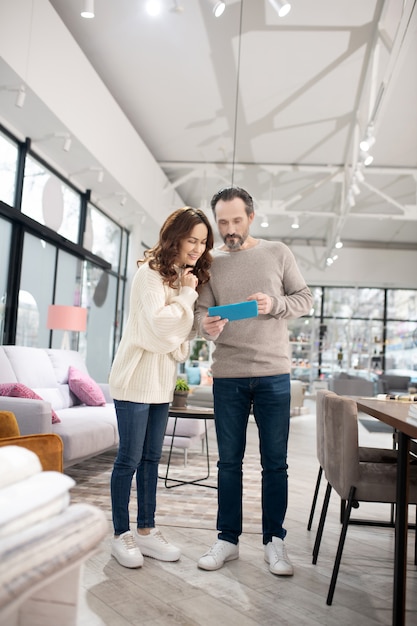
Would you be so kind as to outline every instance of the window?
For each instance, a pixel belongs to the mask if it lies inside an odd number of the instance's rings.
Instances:
[[[16,176],[18,156],[18,148],[17,143],[14,142],[2,133],[0,133],[0,200],[13,207],[14,202],[16,185]]]
[[[12,228],[11,224],[6,220],[0,218],[0,343],[2,343],[2,339],[4,335],[4,329],[5,315],[7,296],[7,289],[8,271],[10,251],[10,247]]]
[[[368,319],[383,318],[384,293],[382,289],[356,288],[325,288],[324,313],[324,317],[357,318]]]
[[[17,321],[16,345],[39,347],[47,347],[49,340],[49,331],[46,326],[48,305],[52,302],[55,262],[55,247],[38,238],[26,233],[24,241]]]
[[[387,318],[397,320],[412,320],[417,321],[417,291],[413,290],[398,290],[389,289],[387,292]]]
[[[38,222],[48,227],[74,243],[78,243],[78,236],[81,204],[80,195],[38,161],[29,155],[26,160],[22,202],[22,212]]]
[[[119,271],[119,258],[121,246],[121,228],[114,222],[100,211],[91,205],[88,205],[87,212],[86,225],[83,244],[85,248],[109,262],[112,266],[112,270]]]

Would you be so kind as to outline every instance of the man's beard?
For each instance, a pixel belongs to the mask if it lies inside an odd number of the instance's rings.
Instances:
[[[247,236],[244,237],[239,235],[235,234],[232,235],[228,234],[223,239],[226,246],[229,250],[237,250],[241,248],[246,240]]]

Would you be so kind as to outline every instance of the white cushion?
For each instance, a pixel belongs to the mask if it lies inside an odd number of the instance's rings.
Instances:
[[[4,350],[9,359],[18,381],[24,384],[31,389],[52,388],[57,386],[56,376],[50,360],[46,352],[42,349],[22,346],[4,346]],[[8,383],[14,381],[4,381]]]
[[[16,376],[8,358],[5,352],[3,347],[0,346],[0,384],[7,383],[18,382]]]
[[[74,367],[86,374],[89,374],[83,358],[79,352],[72,350],[46,349],[46,352],[49,358],[55,373],[55,381],[59,384],[68,384],[68,374],[70,366]]]

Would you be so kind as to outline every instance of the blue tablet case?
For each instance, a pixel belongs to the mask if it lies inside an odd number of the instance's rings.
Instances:
[[[228,319],[229,321],[233,321],[258,316],[258,307],[256,299],[251,301],[247,301],[225,305],[209,307],[208,312],[209,316],[219,316],[223,319]]]

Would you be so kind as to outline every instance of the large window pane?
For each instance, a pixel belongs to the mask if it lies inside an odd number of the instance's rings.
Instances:
[[[324,313],[324,317],[360,318],[367,319],[383,318],[384,294],[383,290],[379,289],[359,288],[325,288]]]
[[[0,200],[12,206],[14,204],[16,176],[18,155],[18,149],[17,144],[0,132]]]
[[[55,295],[55,304],[59,305],[76,306],[80,306],[81,294],[81,274],[82,262],[72,255],[60,250],[58,254]],[[84,333],[72,332],[68,332],[67,337],[68,337],[71,349],[78,350],[79,340],[81,344]],[[56,330],[52,334],[52,347],[60,348],[62,344],[64,331]]]
[[[39,347],[48,347],[49,341],[49,331],[47,327],[47,309],[52,300],[55,262],[55,247],[27,233],[24,239],[21,280],[20,286],[17,323],[16,345]]]
[[[417,320],[417,290],[401,290],[387,290],[387,319],[410,321],[413,320]]]
[[[350,319],[324,319],[325,332],[323,339],[321,372],[326,376],[333,375],[342,371],[358,375],[360,371],[379,373],[381,368],[382,335],[383,327],[383,321]]]
[[[78,244],[78,237],[80,214],[80,195],[67,185],[35,159],[29,156],[26,160],[22,202],[22,212],[38,222],[47,226],[67,239]]]
[[[89,342],[82,346],[80,336],[80,350],[86,359],[87,366],[92,377],[99,382],[107,382],[112,359],[114,328],[116,308],[117,278],[86,261],[83,265],[82,294],[82,306],[88,307],[87,335],[85,339]]]
[[[11,224],[6,220],[0,218],[0,345],[3,340],[6,304],[7,296],[7,285],[9,265],[10,246],[12,229]]]
[[[112,270],[119,271],[119,261],[121,245],[121,227],[119,226],[100,211],[90,204],[87,209],[86,229],[85,229],[83,246],[100,257],[112,264]]]
[[[417,326],[416,322],[387,322],[386,358],[385,369],[387,373],[392,373],[409,376],[413,379],[413,382],[417,382]]]

